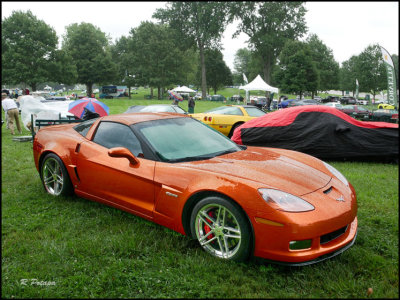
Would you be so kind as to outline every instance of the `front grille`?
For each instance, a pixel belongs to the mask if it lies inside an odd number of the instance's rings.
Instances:
[[[325,244],[337,238],[346,232],[347,228],[347,224],[346,226],[339,229],[330,233],[324,235],[320,237],[320,244]]]

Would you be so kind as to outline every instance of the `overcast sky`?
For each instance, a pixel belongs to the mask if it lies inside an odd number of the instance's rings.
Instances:
[[[340,63],[347,60],[353,55],[358,55],[369,45],[377,43],[386,48],[390,54],[398,54],[399,36],[399,2],[349,2],[309,2],[305,4],[307,10],[306,21],[309,33],[314,33],[332,50],[336,61]],[[65,31],[65,27],[73,23],[87,22],[96,26],[111,37],[113,42],[122,36],[128,36],[130,29],[139,26],[141,21],[158,21],[151,18],[157,8],[165,7],[166,2],[34,2],[12,2],[2,1],[2,20],[10,16],[13,10],[31,11],[38,18],[54,28],[60,40]],[[233,70],[233,64],[234,56],[237,50],[246,46],[247,35],[241,33],[238,38],[232,39],[232,35],[237,27],[235,23],[227,26],[222,40],[224,59],[228,66]]]

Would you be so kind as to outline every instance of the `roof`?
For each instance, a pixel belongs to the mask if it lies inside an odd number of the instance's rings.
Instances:
[[[258,76],[251,82],[244,86],[242,86],[239,88],[247,91],[254,90],[270,91],[271,92],[278,93],[278,88],[270,86],[262,79],[260,75],[256,75]]]
[[[143,112],[144,113],[138,112],[140,113],[126,113],[114,115],[111,115],[102,117],[102,121],[110,121],[119,122],[128,125],[136,124],[137,123],[156,120],[163,119],[168,119],[180,117],[186,117],[185,115],[176,113],[162,112],[153,113]]]

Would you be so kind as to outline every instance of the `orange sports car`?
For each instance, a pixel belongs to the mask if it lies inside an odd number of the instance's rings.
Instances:
[[[84,198],[110,205],[172,229],[180,233],[197,239],[202,248],[213,256],[224,259],[242,261],[254,256],[284,264],[295,265],[311,264],[336,255],[350,247],[355,242],[357,231],[357,210],[356,195],[353,187],[340,172],[328,164],[312,156],[289,150],[240,146],[223,135],[200,122],[183,114],[165,113],[136,113],[105,116],[75,124],[57,125],[41,128],[35,136],[33,143],[34,161],[46,191],[55,196],[73,193]]]

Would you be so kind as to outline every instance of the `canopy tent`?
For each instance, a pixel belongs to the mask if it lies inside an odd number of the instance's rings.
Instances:
[[[278,93],[278,88],[272,87],[265,82],[261,77],[259,74],[253,81],[244,86],[240,86],[239,89],[242,89],[246,91],[246,92],[252,90],[258,90],[267,91],[275,93]]]
[[[191,89],[186,86],[179,86],[181,87],[177,87],[172,90],[173,92],[184,93],[195,93],[196,91]]]

